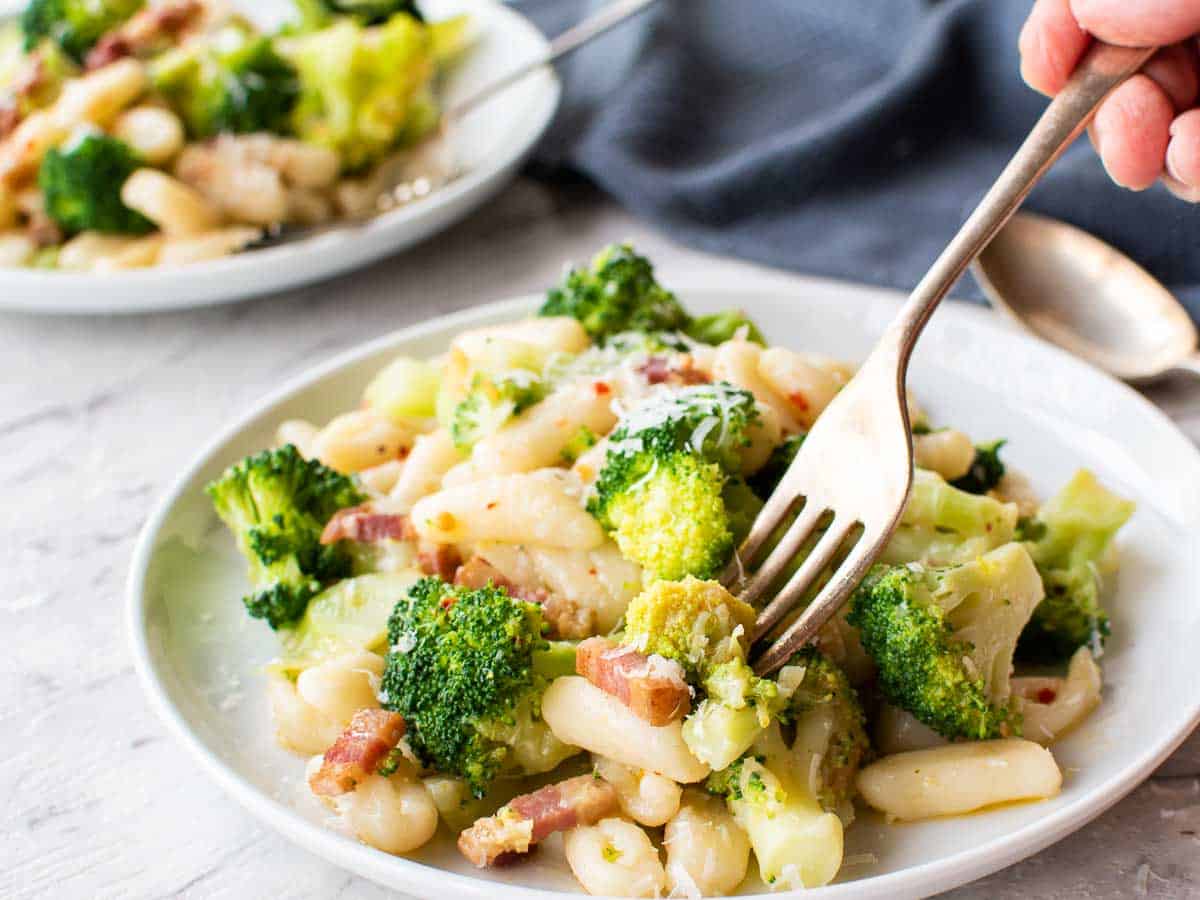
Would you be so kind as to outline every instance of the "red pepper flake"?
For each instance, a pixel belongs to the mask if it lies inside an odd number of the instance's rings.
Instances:
[[[789,401],[801,411],[808,411],[809,407],[809,403],[803,393],[799,392],[794,392],[788,395]]]
[[[1056,692],[1053,688],[1045,687],[1038,691],[1036,698],[1037,702],[1043,704],[1051,704],[1056,698]]]
[[[595,567],[591,567],[590,569],[589,567],[588,574],[591,576],[596,576],[597,574],[597,570]]]
[[[441,599],[439,606],[444,610],[448,610],[455,605],[457,597],[451,596],[446,596]]]
[[[491,510],[498,506],[498,501],[493,501],[486,504],[486,509]]]
[[[597,396],[604,396],[611,393],[611,388],[607,383],[598,381],[594,383],[594,390]]]

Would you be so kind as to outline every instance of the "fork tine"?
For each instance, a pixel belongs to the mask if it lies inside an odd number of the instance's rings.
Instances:
[[[882,535],[875,535],[870,540],[866,534],[862,536],[830,580],[813,601],[776,641],[770,645],[753,664],[754,672],[764,676],[785,664],[790,657],[813,638],[820,629],[842,606],[861,580],[887,540],[891,530],[886,530]],[[779,597],[792,594],[792,585],[790,581]],[[803,590],[794,592],[789,605],[799,598]]]
[[[802,498],[794,495],[788,496],[780,488],[776,488],[755,519],[747,536],[739,546],[720,577],[720,583],[727,587],[734,585],[741,579],[746,566],[752,565],[765,543],[772,536],[789,513]]]
[[[794,607],[804,593],[826,567],[846,538],[858,523],[853,519],[835,514],[835,518],[804,561],[772,601],[759,615],[756,622],[756,639],[766,633]],[[779,571],[794,556],[794,552],[789,556],[780,556]],[[743,594],[743,600],[754,601]],[[770,587],[769,580],[764,587]]]
[[[758,598],[770,588],[790,561],[794,558],[826,512],[826,506],[809,499],[798,516],[758,569],[746,582],[739,592],[739,596],[747,603],[754,604]]]

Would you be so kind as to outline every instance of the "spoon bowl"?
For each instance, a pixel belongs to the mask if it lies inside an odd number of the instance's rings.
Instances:
[[[1085,231],[1056,220],[1025,212],[1015,214],[972,264],[972,273],[992,304],[1030,331],[1122,379],[1134,383],[1146,383],[1183,369],[1200,375],[1197,329],[1183,306],[1159,281],[1121,252]]]

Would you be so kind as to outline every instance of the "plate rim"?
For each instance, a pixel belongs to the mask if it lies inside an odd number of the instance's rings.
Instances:
[[[369,221],[287,244],[177,267],[153,267],[106,273],[0,268],[0,312],[50,316],[133,315],[190,310],[230,304],[326,282],[396,254],[452,226],[478,208],[513,178],[544,136],[561,106],[563,86],[556,69],[551,64],[530,75],[528,80],[545,82],[544,98],[534,110],[525,138],[509,154],[470,170],[421,200],[389,211]],[[419,231],[419,225],[457,203],[468,203],[468,210],[410,240],[405,233],[396,234],[387,248],[347,264],[333,263],[312,277],[282,278],[269,284],[241,285],[221,291],[182,290],[183,300],[172,300],[172,289],[181,283],[251,278],[254,269],[262,267],[286,270],[286,262],[298,255],[335,255],[338,248],[364,235],[410,226],[408,231]],[[547,53],[551,41],[528,17],[502,0],[463,0],[468,6],[488,8],[488,19],[525,34],[540,53]],[[110,297],[99,304],[80,295],[90,288]],[[123,289],[138,292],[133,300],[123,296],[116,304],[111,297],[119,297]],[[13,14],[0,12],[0,22]],[[66,298],[54,297],[63,290]]]
[[[578,894],[478,879],[370,848],[347,836],[311,822],[237,773],[203,742],[172,702],[153,665],[147,614],[149,599],[145,585],[158,533],[194,477],[222,447],[274,407],[338,371],[391,346],[512,314],[529,313],[540,300],[540,295],[530,294],[473,306],[413,324],[346,348],[326,361],[301,371],[251,405],[199,449],[162,494],[138,535],[126,583],[125,616],[128,643],[142,690],[160,720],[214,782],[243,808],[303,848],[355,874],[389,886],[405,885],[404,890],[421,890],[432,876],[461,896],[521,900],[573,897]],[[1164,737],[1138,755],[1116,777],[1062,809],[1009,833],[954,855],[872,877],[809,890],[773,893],[769,896],[798,900],[858,897],[916,897],[947,890],[990,875],[1052,845],[1104,813],[1147,779],[1200,725],[1200,696],[1179,707],[1180,713],[1163,732]],[[972,323],[1025,345],[1086,377],[1100,378],[1168,430],[1200,476],[1200,451],[1169,416],[1136,390],[1053,345],[1003,324],[988,308],[957,302],[947,305],[951,316],[973,319]],[[899,304],[902,292],[852,282],[810,278],[794,290],[827,285],[846,293],[846,301],[866,307],[884,300]],[[685,281],[675,289],[681,296],[704,294],[736,296],[750,308],[756,298],[780,298],[789,292],[780,286],[746,290],[731,285],[690,285]],[[1200,540],[1193,536],[1193,552]]]

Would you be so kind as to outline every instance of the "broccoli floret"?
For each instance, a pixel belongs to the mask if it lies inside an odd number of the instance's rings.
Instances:
[[[741,543],[748,535],[755,519],[764,506],[763,499],[749,487],[746,481],[739,477],[731,477],[723,488],[722,499],[728,514],[730,531],[735,546]]]
[[[479,441],[503,426],[507,421],[543,399],[546,392],[544,383],[534,373],[521,369],[513,369],[501,375],[489,377],[478,372],[473,378],[469,392],[455,407],[451,416],[450,430],[453,441],[460,451],[467,452]]]
[[[32,50],[44,39],[50,39],[74,60],[82,63],[87,53],[104,34],[126,21],[144,5],[143,0],[30,0],[19,19],[24,36],[26,51]]]
[[[1015,504],[1004,503],[989,496],[971,494],[953,487],[935,473],[919,469],[915,472],[912,490],[900,523],[882,556],[882,561],[888,563],[920,562],[931,565],[945,565],[969,561],[1014,539],[1018,514]]]
[[[183,119],[190,137],[200,140],[222,132],[241,133],[264,131],[285,133],[299,93],[296,69],[277,53],[270,38],[254,34],[247,26],[235,23],[222,28],[206,40],[190,42],[185,46],[162,55],[152,66],[151,76],[156,88]]]
[[[381,684],[383,706],[400,713],[408,724],[408,742],[424,764],[440,772],[464,777],[475,797],[482,797],[493,780],[501,774],[533,774],[548,771],[578,750],[558,741],[540,717],[540,699],[551,678],[537,666],[537,655],[552,649],[543,636],[545,627],[540,606],[510,597],[504,590],[490,586],[474,590],[452,586],[433,576],[417,582],[396,605],[387,626],[390,647]]]
[[[695,317],[684,329],[685,333],[693,339],[711,345],[717,345],[738,336],[755,343],[765,346],[766,341],[760,329],[743,311],[737,309]]]
[[[133,150],[122,141],[99,133],[82,133],[79,137],[60,148],[52,148],[43,159],[38,174],[38,185],[43,194],[47,214],[69,234],[87,230],[114,233],[139,234],[153,230],[153,223],[123,203],[120,194],[123,183],[141,164]]]
[[[305,460],[292,444],[245,458],[205,488],[219,516],[232,531],[243,554],[250,563],[250,578],[255,590],[242,600],[253,617],[266,619],[274,630],[302,618],[309,602],[326,584],[350,574],[351,558],[339,544],[321,545],[322,528],[337,510],[361,503],[365,498],[352,480],[316,461]]]
[[[766,463],[747,480],[750,487],[761,497],[769,497],[778,485],[783,476],[794,460],[806,436],[805,434],[794,434],[788,436],[784,441],[774,448]]]
[[[570,269],[562,284],[550,290],[538,314],[544,316],[570,316],[576,318],[595,341],[603,343],[608,336],[627,331],[682,331],[690,324],[690,318],[675,296],[660,285],[654,277],[652,264],[627,244],[608,246],[596,256],[588,269]]]
[[[795,732],[792,748],[793,754],[806,753],[809,759],[816,758],[819,778],[817,798],[826,811],[837,812],[845,821],[853,817],[852,803],[858,771],[872,753],[866,730],[866,718],[858,696],[842,669],[813,647],[806,647],[794,655],[778,676],[781,691],[787,694],[787,707],[782,717],[791,721]]]
[[[298,70],[300,93],[291,117],[292,130],[300,139],[338,151],[346,171],[359,171],[373,165],[397,147],[420,136],[436,124],[438,113],[429,87],[436,67],[432,30],[406,13],[397,13],[382,24],[368,27],[348,19],[340,19],[326,28],[279,42],[281,52]]]
[[[347,17],[365,25],[381,24],[395,14],[402,13],[408,15],[419,21],[425,21],[414,0],[295,0],[305,28],[318,28],[326,26],[337,17]]]
[[[1041,507],[1033,520],[1024,524],[1022,529],[1030,540],[1026,543],[1045,585],[1046,597],[1036,609],[1018,644],[1018,657],[1029,661],[1046,662],[1066,660],[1081,646],[1092,645],[1098,650],[1110,633],[1108,617],[1101,604],[1101,584],[1104,566],[1114,536],[1134,512],[1135,505],[1105,489],[1090,471],[1080,470],[1058,493]]]
[[[921,565],[877,566],[854,594],[848,622],[859,629],[863,645],[878,666],[878,684],[885,698],[948,738],[986,739],[1020,733],[1020,716],[1010,698],[1010,675],[1016,642],[1044,591],[1032,559],[1022,545],[1013,542],[968,563],[942,568],[927,568]]]
[[[977,446],[971,466],[966,474],[950,482],[953,487],[972,494],[984,494],[996,486],[1005,474],[1005,466],[999,455],[1001,449],[1005,444],[1006,440],[998,440],[991,443]]]
[[[717,572],[729,558],[734,545],[733,518],[726,504],[725,485],[740,469],[740,451],[747,443],[747,431],[759,419],[752,394],[722,382],[653,396],[624,416],[610,435],[609,446],[587,508],[612,535],[623,553],[658,578],[677,579],[689,574],[705,578]]]

